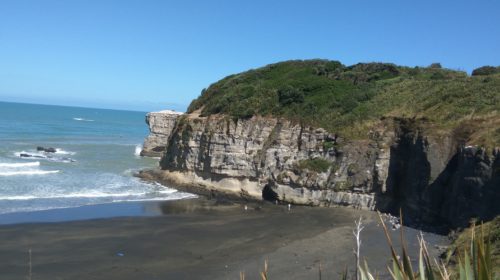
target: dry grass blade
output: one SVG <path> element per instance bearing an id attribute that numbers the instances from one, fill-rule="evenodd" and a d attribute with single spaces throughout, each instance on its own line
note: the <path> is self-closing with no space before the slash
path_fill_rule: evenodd
<path id="1" fill-rule="evenodd" d="M 434 280 L 435 278 L 434 272 L 432 266 L 429 256 L 429 255 L 424 238 L 422 233 L 420 233 L 419 242 L 420 249 L 419 260 L 419 267 L 420 279 L 423 280 Z"/>
<path id="2" fill-rule="evenodd" d="M 261 276 L 262 280 L 269 280 L 268 275 L 267 277 L 268 269 L 268 265 L 267 260 L 265 260 L 264 265 L 264 271 L 261 272 Z"/>
<path id="3" fill-rule="evenodd" d="M 450 280 L 451 278 L 451 276 L 443 262 L 442 261 L 440 265 L 434 258 L 434 260 L 435 264 L 439 272 L 439 274 L 442 280 Z"/>
<path id="4" fill-rule="evenodd" d="M 392 257 L 395 262 L 395 263 L 400 271 L 403 271 L 403 269 L 401 266 L 401 265 L 398 260 L 398 257 L 394 248 L 392 241 L 390 237 L 389 232 L 381 215 L 380 212 L 377 211 L 377 213 L 383 227 L 384 232 L 389 246 L 390 248 Z"/>
<path id="5" fill-rule="evenodd" d="M 371 272 L 370 271 L 367 263 L 365 260 L 364 265 L 364 269 L 363 267 L 359 267 L 360 274 L 361 278 L 361 280 L 375 280 L 375 278 Z"/>

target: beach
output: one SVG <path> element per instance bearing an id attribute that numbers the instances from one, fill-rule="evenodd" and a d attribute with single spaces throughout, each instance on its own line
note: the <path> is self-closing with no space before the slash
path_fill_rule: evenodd
<path id="1" fill-rule="evenodd" d="M 382 277 L 387 276 L 386 269 L 390 253 L 376 213 L 345 208 L 316 208 L 292 206 L 289 212 L 287 205 L 276 205 L 269 203 L 240 204 L 199 198 L 160 202 L 115 203 L 113 207 L 131 208 L 142 205 L 145 214 L 131 217 L 94 218 L 100 215 L 84 217 L 79 221 L 67 221 L 54 219 L 50 222 L 0 225 L 0 263 L 1 279 L 24 279 L 29 276 L 30 265 L 29 254 L 31 249 L 32 279 L 238 279 L 243 271 L 247 279 L 260 279 L 258 274 L 263 270 L 264 260 L 268 261 L 270 279 L 319 279 L 319 267 L 321 266 L 322 279 L 338 279 L 346 264 L 352 272 L 354 264 L 353 248 L 355 244 L 352 232 L 355 220 L 362 216 L 365 226 L 362 235 L 361 257 L 366 259 L 372 269 L 379 271 Z M 435 245 L 447 245 L 447 237 L 426 233 L 425 238 L 430 243 L 429 248 L 433 256 L 439 253 Z M 405 232 L 410 252 L 415 256 L 417 251 L 417 230 L 405 228 Z M 47 211 L 45 219 L 37 216 L 38 220 L 50 221 L 50 216 L 66 217 L 64 212 L 76 210 L 60 209 Z M 88 209 L 96 206 L 87 206 L 84 213 L 103 212 L 102 208 L 92 211 Z M 400 231 L 390 231 L 395 239 Z"/>

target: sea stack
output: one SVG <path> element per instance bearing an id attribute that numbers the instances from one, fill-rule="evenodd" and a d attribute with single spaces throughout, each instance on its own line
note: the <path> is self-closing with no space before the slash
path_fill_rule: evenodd
<path id="1" fill-rule="evenodd" d="M 183 113 L 170 110 L 165 110 L 157 112 L 151 112 L 146 115 L 146 122 L 148 125 L 150 132 L 148 136 L 144 142 L 143 149 L 140 154 L 141 156 L 156 157 L 161 157 L 166 148 L 168 141 L 177 121 L 178 117 L 182 115 Z"/>

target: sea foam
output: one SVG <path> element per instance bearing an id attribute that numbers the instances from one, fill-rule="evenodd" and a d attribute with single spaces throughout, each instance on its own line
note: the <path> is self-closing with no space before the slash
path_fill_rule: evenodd
<path id="1" fill-rule="evenodd" d="M 44 175 L 58 173 L 61 171 L 57 170 L 45 171 L 41 170 L 24 170 L 20 171 L 4 171 L 0 172 L 0 176 L 10 176 L 29 175 Z"/>
<path id="2" fill-rule="evenodd" d="M 60 155 L 71 155 L 76 154 L 73 152 L 65 151 L 61 149 L 56 149 L 56 153 L 36 152 L 26 152 L 28 151 L 15 152 L 13 153 L 15 157 L 18 157 L 22 159 L 31 160 L 35 159 L 40 160 L 45 160 L 53 162 L 69 163 L 77 161 L 73 159 L 68 157 L 63 157 Z"/>
<path id="3" fill-rule="evenodd" d="M 77 152 L 68 151 L 58 148 L 56 148 L 56 150 L 55 154 L 66 155 L 75 155 L 76 153 Z"/>
<path id="4" fill-rule="evenodd" d="M 112 202 L 133 202 L 152 201 L 167 201 L 172 200 L 189 199 L 196 198 L 197 196 L 193 194 L 187 193 L 177 193 L 179 194 L 174 194 L 167 197 L 161 197 L 141 198 L 135 199 L 119 200 L 115 200 Z"/>
<path id="5" fill-rule="evenodd" d="M 139 144 L 138 143 L 135 147 L 134 155 L 136 156 L 140 156 L 140 154 L 143 148 L 143 146 Z"/>
<path id="6" fill-rule="evenodd" d="M 85 192 L 73 193 L 63 194 L 45 195 L 41 195 L 37 196 L 31 195 L 2 196 L 0 196 L 0 200 L 22 200 L 43 199 L 51 199 L 74 198 L 95 198 L 118 197 L 142 196 L 147 193 L 142 192 L 132 193 L 134 192 L 116 193 L 110 193 L 96 192 L 92 191 L 90 192 Z"/>
<path id="7" fill-rule="evenodd" d="M 97 191 L 79 192 L 64 194 L 42 195 L 34 195 L 30 194 L 24 195 L 0 196 L 0 200 L 24 200 L 47 199 L 51 199 L 80 198 L 84 199 L 103 198 L 110 198 L 112 202 L 139 201 L 150 201 L 167 200 L 187 198 L 192 198 L 197 196 L 187 193 L 178 192 L 178 191 L 174 189 L 169 189 L 156 192 L 168 196 L 157 196 L 151 197 L 150 195 L 154 194 L 154 192 L 132 192 L 110 193 L 103 192 Z"/>
<path id="8" fill-rule="evenodd" d="M 74 117 L 73 120 L 78 121 L 90 122 L 94 122 L 95 121 L 91 119 L 87 119 L 78 117 Z"/>
<path id="9" fill-rule="evenodd" d="M 41 163 L 37 161 L 37 162 L 19 163 L 0 163 L 0 167 L 9 168 L 15 168 L 30 167 L 39 166 L 40 164 Z"/>

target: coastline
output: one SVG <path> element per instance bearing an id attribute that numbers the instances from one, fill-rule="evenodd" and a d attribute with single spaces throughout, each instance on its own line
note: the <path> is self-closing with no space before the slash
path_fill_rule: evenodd
<path id="1" fill-rule="evenodd" d="M 8 213 L 0 215 L 0 226 L 7 225 L 37 223 L 54 223 L 101 219 L 108 219 L 124 217 L 149 217 L 160 216 L 164 214 L 162 209 L 163 205 L 174 200 L 152 200 L 148 201 L 128 201 L 89 205 L 66 208 L 60 208 L 36 211 Z M 188 199 L 199 199 L 197 198 L 185 198 Z"/>
<path id="2" fill-rule="evenodd" d="M 9 241 L 0 243 L 0 269 L 3 279 L 18 279 L 26 276 L 28 269 L 28 249 L 32 250 L 33 278 L 41 279 L 238 279 L 240 271 L 244 271 L 247 279 L 257 279 L 266 258 L 269 263 L 269 276 L 273 279 L 317 279 L 320 262 L 325 278 L 337 277 L 347 264 L 352 270 L 354 241 L 352 234 L 354 220 L 362 216 L 366 226 L 362 234 L 362 257 L 366 259 L 372 269 L 382 272 L 380 276 L 386 275 L 385 267 L 389 258 L 389 252 L 382 229 L 378 224 L 376 213 L 345 208 L 325 208 L 293 206 L 290 212 L 286 206 L 267 203 L 237 204 L 199 198 L 159 203 L 162 215 L 151 217 L 132 217 L 110 218 L 68 222 L 6 225 L 0 226 L 0 239 Z M 417 230 L 406 228 L 405 232 L 411 254 L 417 256 Z M 426 234 L 426 240 L 432 245 L 444 245 L 448 242 L 445 236 Z M 435 246 L 429 246 L 434 256 L 439 253 Z M 400 231 L 390 231 L 395 240 Z"/>

